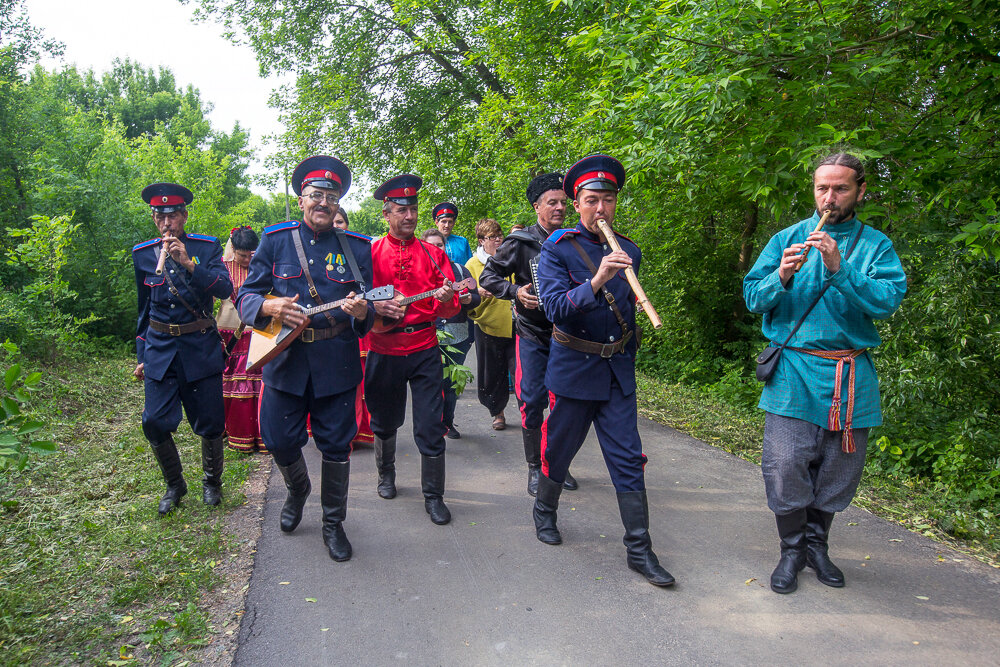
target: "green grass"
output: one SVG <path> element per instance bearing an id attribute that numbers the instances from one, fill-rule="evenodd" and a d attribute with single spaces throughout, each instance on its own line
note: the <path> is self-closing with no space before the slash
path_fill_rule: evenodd
<path id="1" fill-rule="evenodd" d="M 665 384 L 649 374 L 637 373 L 639 411 L 643 416 L 681 431 L 756 464 L 760 463 L 764 413 L 758 409 L 746 407 L 746 395 L 730 399 L 717 388 Z M 874 473 L 869 466 L 862 479 L 854 504 L 882 517 L 936 540 L 996 567 L 1000 567 L 1000 531 L 993 520 L 981 521 L 966 539 L 956 538 L 953 533 L 954 518 L 967 510 L 961 507 L 950 505 L 934 489 L 934 485 L 922 480 Z"/>
<path id="2" fill-rule="evenodd" d="M 156 512 L 164 482 L 141 431 L 142 384 L 130 377 L 134 362 L 126 353 L 101 349 L 91 358 L 61 359 L 57 365 L 45 369 L 39 407 L 61 449 L 58 454 L 33 459 L 24 471 L 0 471 L 0 518 L 4 529 L 0 541 L 0 664 L 106 664 L 129 657 L 167 665 L 207 642 L 213 631 L 200 605 L 204 592 L 219 584 L 216 569 L 233 550 L 223 524 L 224 514 L 245 501 L 239 490 L 250 472 L 253 460 L 227 451 L 223 507 L 210 510 L 200 502 L 200 442 L 183 421 L 177 437 L 189 491 L 178 511 L 163 519 Z"/>

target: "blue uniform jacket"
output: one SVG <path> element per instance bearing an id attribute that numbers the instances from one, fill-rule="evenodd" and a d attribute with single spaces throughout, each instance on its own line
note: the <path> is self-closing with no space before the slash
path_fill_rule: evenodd
<path id="1" fill-rule="evenodd" d="M 237 296 L 236 307 L 243 322 L 258 328 L 267 325 L 268 319 L 259 313 L 266 294 L 282 297 L 299 296 L 298 303 L 307 308 L 319 305 L 310 295 L 309 286 L 298 259 L 292 235 L 297 233 L 301 238 L 312 277 L 323 303 L 328 303 L 347 297 L 350 292 L 360 293 L 361 287 L 355 282 L 337 236 L 332 230 L 316 234 L 306 225 L 297 221 L 290 221 L 267 227 L 249 268 L 248 276 Z M 311 377 L 313 396 L 320 397 L 334 395 L 356 387 L 362 379 L 358 338 L 369 331 L 374 321 L 374 308 L 369 302 L 369 315 L 363 320 L 356 320 L 339 308 L 327 311 L 337 323 L 349 321 L 351 325 L 334 338 L 307 343 L 297 340 L 263 368 L 263 383 L 278 390 L 302 396 Z M 372 289 L 372 265 L 370 237 L 345 230 L 345 235 L 358 265 L 366 291 Z M 321 313 L 312 316 L 309 326 L 317 329 L 328 328 L 330 324 L 325 314 Z"/>
<path id="2" fill-rule="evenodd" d="M 159 238 L 135 245 L 132 251 L 138 300 L 138 318 L 136 332 L 137 361 L 144 366 L 144 374 L 152 380 L 161 381 L 175 356 L 182 365 L 185 378 L 192 382 L 224 371 L 224 361 L 220 338 L 214 329 L 177 336 L 155 331 L 149 327 L 149 319 L 170 324 L 184 324 L 198 319 L 169 292 L 169 286 L 164 275 L 156 275 L 155 270 L 162 243 Z M 163 271 L 168 272 L 181 296 L 193 308 L 211 317 L 214 297 L 227 298 L 233 289 L 229 274 L 222 261 L 222 249 L 216 237 L 187 233 L 183 240 L 188 255 L 196 265 L 192 274 L 168 257 Z"/>
<path id="3" fill-rule="evenodd" d="M 613 311 L 601 293 L 594 294 L 590 281 L 592 273 L 569 239 L 575 238 L 596 266 L 612 249 L 578 223 L 574 229 L 558 229 L 543 243 L 538 269 L 540 296 L 546 314 L 557 328 L 575 337 L 600 343 L 613 343 L 622 337 L 622 329 Z M 547 388 L 556 395 L 583 400 L 610 400 L 612 376 L 617 381 L 626 397 L 635 391 L 635 363 L 636 341 L 634 335 L 623 351 L 608 359 L 574 350 L 552 340 L 545 380 Z M 611 293 L 629 329 L 635 330 L 635 298 L 622 271 L 604 285 Z M 625 236 L 617 235 L 622 249 L 632 258 L 634 270 L 638 271 L 641 258 L 639 247 Z"/>

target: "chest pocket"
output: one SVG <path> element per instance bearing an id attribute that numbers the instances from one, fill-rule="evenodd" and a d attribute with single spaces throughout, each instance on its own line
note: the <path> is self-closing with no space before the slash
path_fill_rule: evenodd
<path id="1" fill-rule="evenodd" d="M 325 272 L 327 280 L 340 284 L 352 283 L 355 282 L 349 267 L 342 265 L 335 265 L 332 270 L 327 269 Z M 342 274 L 338 270 L 339 268 L 343 268 L 344 272 Z"/>
<path id="2" fill-rule="evenodd" d="M 144 279 L 144 285 L 151 287 L 156 287 L 164 285 L 165 280 L 164 276 L 160 275 L 159 276 L 154 274 L 155 275 L 147 275 Z"/>
<path id="3" fill-rule="evenodd" d="M 272 270 L 273 276 L 278 279 L 287 280 L 293 279 L 301 277 L 302 273 L 301 267 L 297 265 L 287 264 L 274 264 Z"/>

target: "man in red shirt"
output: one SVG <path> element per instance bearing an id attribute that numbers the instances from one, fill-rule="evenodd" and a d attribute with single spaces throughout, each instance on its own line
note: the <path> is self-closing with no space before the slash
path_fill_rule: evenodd
<path id="1" fill-rule="evenodd" d="M 436 318 L 448 318 L 460 312 L 460 301 L 451 286 L 454 275 L 447 257 L 441 249 L 421 241 L 414 236 L 417 222 L 417 194 L 423 180 L 415 175 L 405 174 L 391 179 L 376 190 L 373 197 L 383 203 L 383 214 L 390 232 L 372 243 L 374 286 L 394 285 L 397 295 L 413 297 L 426 292 L 426 296 L 402 308 L 396 300 L 377 302 L 376 312 L 385 324 L 377 324 L 368 336 L 369 346 L 364 378 L 378 474 L 378 494 L 389 500 L 396 496 L 395 475 L 396 432 L 404 422 L 407 382 L 413 399 L 413 436 L 421 457 L 421 478 L 426 510 L 435 524 L 447 524 L 452 518 L 443 500 L 445 473 L 445 426 L 443 422 L 442 365 L 434 322 Z"/>

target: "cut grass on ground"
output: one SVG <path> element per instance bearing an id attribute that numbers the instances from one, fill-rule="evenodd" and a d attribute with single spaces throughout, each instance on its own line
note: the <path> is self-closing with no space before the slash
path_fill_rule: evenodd
<path id="1" fill-rule="evenodd" d="M 160 519 L 156 506 L 164 488 L 161 475 L 141 431 L 142 385 L 130 376 L 135 363 L 126 353 L 103 350 L 89 358 L 63 359 L 55 366 L 45 369 L 39 403 L 61 452 L 33 460 L 24 471 L 0 471 L 0 494 L 3 535 L 0 544 L 0 663 L 7 665 L 36 664 L 107 664 L 122 660 L 168 664 L 207 643 L 216 631 L 201 604 L 204 592 L 219 584 L 216 568 L 232 555 L 232 545 L 223 525 L 223 516 L 245 500 L 239 491 L 254 462 L 249 458 L 227 452 L 223 507 L 209 510 L 201 501 L 201 444 L 183 421 L 177 438 L 189 491 L 178 512 Z"/>
<path id="2" fill-rule="evenodd" d="M 639 414 L 653 421 L 676 429 L 756 464 L 760 465 L 764 415 L 763 411 L 731 405 L 705 389 L 682 385 L 666 385 L 650 375 L 637 373 Z M 854 504 L 890 521 L 897 523 L 996 567 L 1000 567 L 1000 543 L 996 540 L 960 540 L 944 531 L 931 517 L 949 513 L 950 509 L 941 506 L 941 499 L 930 486 L 911 479 L 875 475 L 865 471 Z"/>

